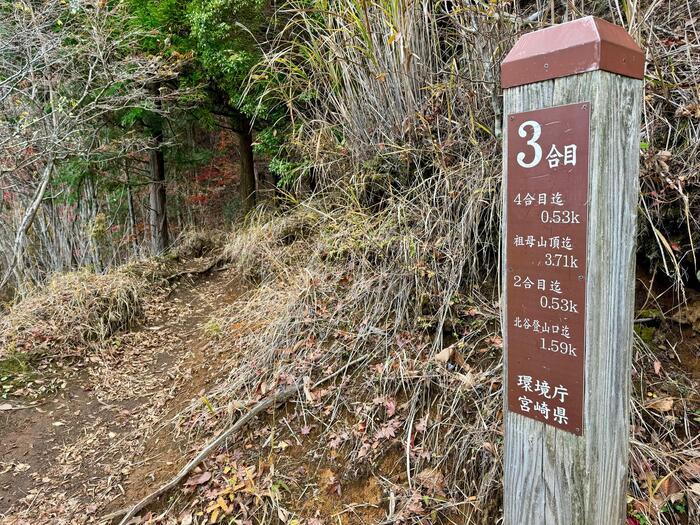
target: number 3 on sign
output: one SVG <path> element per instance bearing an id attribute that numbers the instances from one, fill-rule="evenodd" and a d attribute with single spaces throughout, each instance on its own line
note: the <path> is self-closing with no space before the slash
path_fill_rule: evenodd
<path id="1" fill-rule="evenodd" d="M 525 162 L 526 153 L 520 151 L 517 155 L 517 163 L 524 168 L 533 168 L 542 160 L 542 148 L 537 142 L 541 134 L 541 126 L 537 121 L 529 120 L 522 123 L 518 129 L 518 133 L 521 138 L 526 138 L 528 135 L 526 128 L 530 128 L 532 135 L 526 144 L 534 150 L 534 159 L 530 162 Z"/>

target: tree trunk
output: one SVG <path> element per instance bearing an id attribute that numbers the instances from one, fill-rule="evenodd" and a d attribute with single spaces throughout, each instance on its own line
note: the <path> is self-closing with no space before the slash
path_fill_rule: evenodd
<path id="1" fill-rule="evenodd" d="M 252 143 L 252 135 L 249 129 L 244 129 L 238 133 L 239 141 L 240 173 L 240 187 L 242 208 L 245 214 L 253 209 L 256 203 L 256 179 Z"/>
<path id="2" fill-rule="evenodd" d="M 26 210 L 20 225 L 16 233 L 12 254 L 9 265 L 0 283 L 0 288 L 4 288 L 13 273 L 17 281 L 18 290 L 23 294 L 24 246 L 27 234 L 35 218 L 50 182 L 54 164 L 53 158 L 49 158 L 45 166 L 40 184 L 36 190 L 31 203 Z"/>
<path id="3" fill-rule="evenodd" d="M 138 241 L 136 231 L 136 219 L 133 198 L 133 191 L 131 185 L 129 166 L 128 161 L 125 161 L 126 187 L 127 194 L 128 214 L 129 221 L 128 222 L 128 233 L 131 243 L 134 257 L 138 255 Z"/>
<path id="4" fill-rule="evenodd" d="M 155 131 L 154 137 L 156 144 L 156 148 L 150 151 L 150 200 L 149 213 L 152 248 L 153 254 L 159 254 L 164 252 L 169 244 L 169 240 L 166 201 L 166 187 L 164 155 L 162 146 L 163 140 L 163 131 L 161 125 Z"/>

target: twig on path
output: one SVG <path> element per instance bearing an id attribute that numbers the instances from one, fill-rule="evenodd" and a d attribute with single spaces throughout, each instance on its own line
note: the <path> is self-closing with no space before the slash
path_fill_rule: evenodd
<path id="1" fill-rule="evenodd" d="M 257 403 L 252 409 L 230 426 L 224 430 L 214 439 L 210 442 L 168 482 L 155 491 L 146 496 L 132 507 L 120 510 L 105 516 L 101 519 L 108 521 L 125 514 L 118 525 L 124 525 L 140 511 L 155 500 L 175 487 L 196 467 L 215 450 L 224 443 L 229 436 L 242 428 L 259 414 L 269 408 L 285 401 L 304 388 L 304 384 L 301 380 L 295 384 L 279 390 L 273 395 Z M 351 366 L 367 359 L 369 355 L 363 355 L 347 363 L 331 374 L 316 382 L 311 388 L 316 388 L 346 371 Z"/>
<path id="2" fill-rule="evenodd" d="M 44 403 L 40 403 L 28 405 L 6 403 L 0 404 L 0 412 L 5 411 L 9 411 L 22 410 L 34 408 L 47 404 L 44 401 Z"/>

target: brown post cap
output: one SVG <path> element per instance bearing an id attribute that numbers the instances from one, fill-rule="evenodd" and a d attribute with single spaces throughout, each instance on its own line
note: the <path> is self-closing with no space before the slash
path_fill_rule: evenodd
<path id="1" fill-rule="evenodd" d="M 520 38 L 501 64 L 501 81 L 503 89 L 596 70 L 602 70 L 633 78 L 644 79 L 644 53 L 624 28 L 595 17 L 590 16 L 570 22 L 550 27 L 526 34 Z"/>

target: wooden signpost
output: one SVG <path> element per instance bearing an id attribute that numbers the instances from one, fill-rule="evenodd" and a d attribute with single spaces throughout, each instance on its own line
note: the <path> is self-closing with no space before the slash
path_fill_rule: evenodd
<path id="1" fill-rule="evenodd" d="M 621 27 L 590 17 L 523 35 L 502 63 L 505 121 L 503 215 L 503 333 L 505 352 L 505 393 L 504 521 L 506 525 L 615 525 L 624 524 L 627 477 L 636 213 L 638 193 L 639 127 L 642 104 L 644 57 L 641 50 Z"/>

